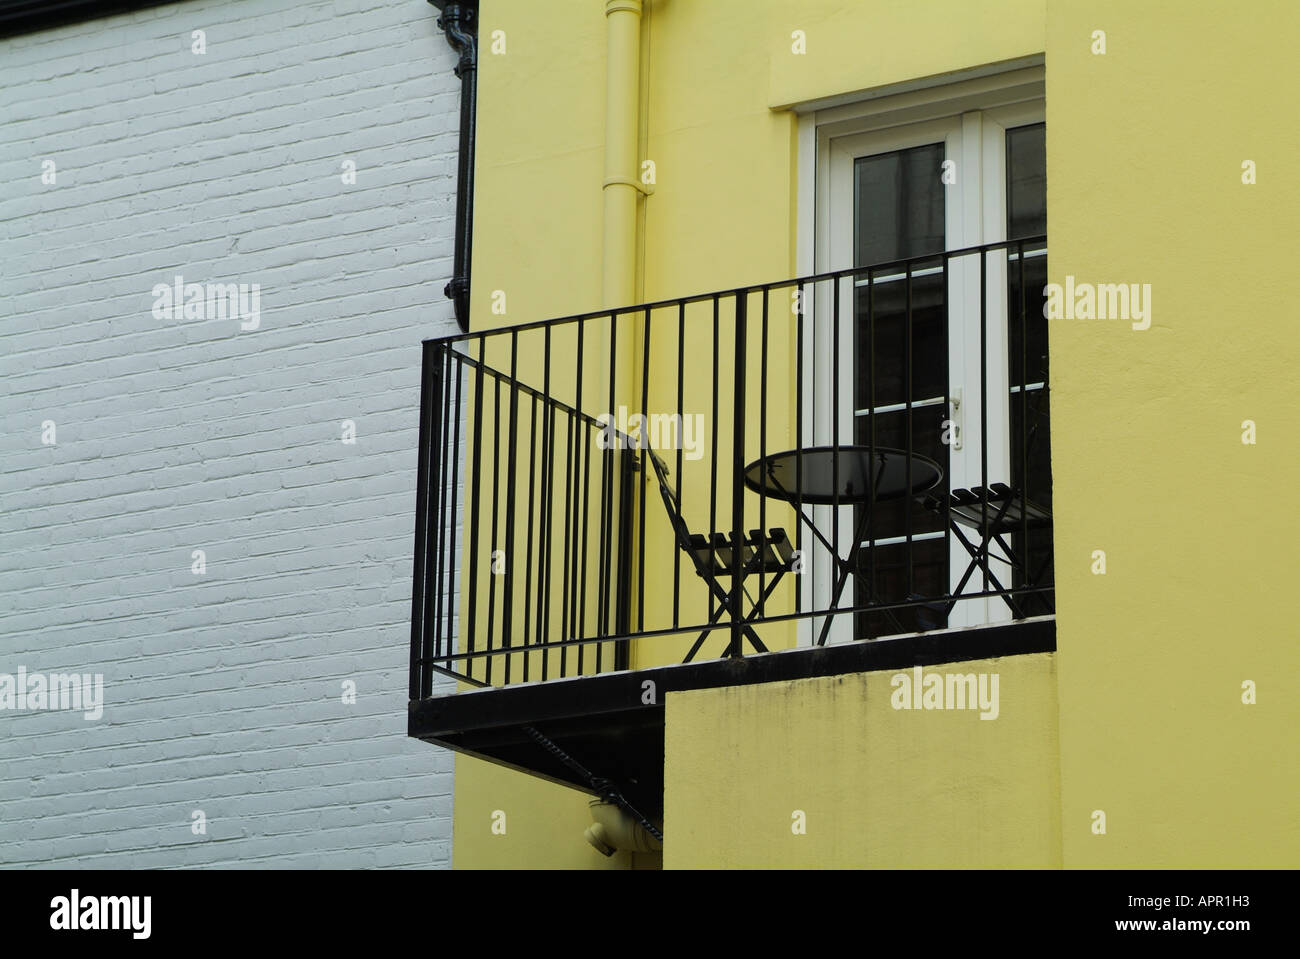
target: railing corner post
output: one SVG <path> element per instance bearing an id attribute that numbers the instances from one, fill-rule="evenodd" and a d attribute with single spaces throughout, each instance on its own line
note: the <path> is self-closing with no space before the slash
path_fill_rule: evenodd
<path id="1" fill-rule="evenodd" d="M 442 344 L 438 342 L 423 342 L 422 353 L 417 482 L 417 505 L 415 531 L 415 553 L 413 559 L 412 620 L 409 695 L 412 700 L 428 696 L 432 686 L 432 631 L 438 626 L 427 616 L 430 521 L 430 507 L 435 489 L 440 481 L 436 452 L 441 442 L 441 411 L 439 399 L 442 389 L 442 369 L 439 354 Z"/>

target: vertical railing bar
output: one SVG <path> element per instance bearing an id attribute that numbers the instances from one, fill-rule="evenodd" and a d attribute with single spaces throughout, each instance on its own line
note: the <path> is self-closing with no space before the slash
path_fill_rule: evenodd
<path id="1" fill-rule="evenodd" d="M 857 410 L 859 403 L 858 388 L 862 373 L 859 313 L 861 294 L 858 288 L 859 273 L 855 272 L 849 275 L 850 349 L 848 353 L 850 360 L 849 383 L 847 390 L 850 396 L 849 428 L 851 445 L 856 448 L 860 445 Z M 854 592 L 850 606 L 859 606 L 862 558 L 861 543 L 855 540 L 860 523 L 865 525 L 865 534 L 869 539 L 871 530 L 870 519 L 861 516 L 860 511 L 874 509 L 874 481 L 868 478 L 869 502 L 850 506 L 855 538 L 850 545 L 850 553 L 857 556 L 856 568 L 851 571 L 850 576 Z M 869 622 L 864 614 L 852 613 L 851 618 L 852 637 L 857 638 L 859 620 L 864 623 L 863 632 L 870 631 Z M 871 450 L 868 446 L 867 477 L 875 477 L 875 467 Z M 869 430 L 875 411 L 868 405 L 863 407 L 866 411 Z M 874 596 L 875 582 L 867 579 L 867 597 Z"/>
<path id="2" fill-rule="evenodd" d="M 1028 416 L 1028 354 L 1029 346 L 1024 265 L 1025 259 L 1024 240 L 1018 244 L 1018 277 L 1021 330 L 1021 376 L 1020 380 L 1021 412 L 1021 507 L 1021 586 L 1029 586 L 1030 554 L 1029 528 L 1027 520 L 1029 497 Z"/>
<path id="3" fill-rule="evenodd" d="M 608 635 L 607 617 L 611 546 L 609 523 L 610 491 L 610 467 L 612 456 L 609 442 L 617 436 L 612 429 L 615 421 L 612 401 L 607 408 L 607 424 L 600 461 L 600 487 L 598 565 L 595 604 L 595 636 Z M 597 644 L 598 664 L 603 644 Z"/>
<path id="4" fill-rule="evenodd" d="M 581 472 L 580 483 L 583 491 L 582 504 L 581 558 L 578 577 L 579 589 L 579 601 L 578 638 L 585 638 L 588 621 L 587 590 L 589 563 L 590 525 L 591 459 L 592 442 L 590 434 L 585 428 L 581 434 L 584 465 Z M 603 644 L 597 643 L 595 647 L 595 671 L 600 673 L 602 656 Z M 583 649 L 586 644 L 579 644 L 579 650 Z"/>
<path id="5" fill-rule="evenodd" d="M 638 580 L 636 598 L 638 631 L 644 631 L 645 583 L 645 545 L 646 499 L 651 471 L 648 427 L 650 412 L 648 408 L 651 341 L 651 311 L 647 307 L 643 314 L 643 344 L 641 396 L 642 431 L 638 439 L 638 446 L 644 445 L 646 449 L 640 450 L 639 460 L 641 469 L 639 489 L 638 544 L 637 576 Z"/>
<path id="6" fill-rule="evenodd" d="M 735 351 L 733 429 L 734 434 L 732 492 L 732 524 L 733 530 L 731 584 L 731 632 L 730 657 L 743 656 L 743 598 L 744 486 L 743 478 L 745 463 L 746 361 L 747 305 L 749 290 L 743 290 L 736 293 L 735 318 Z"/>
<path id="7" fill-rule="evenodd" d="M 512 330 L 510 341 L 510 374 L 509 427 L 507 443 L 506 517 L 502 621 L 502 649 L 509 650 L 512 646 L 512 633 L 514 613 L 514 570 L 516 561 L 515 546 L 518 515 L 517 500 L 518 396 L 518 330 Z M 504 656 L 504 684 L 510 684 L 512 657 L 508 651 Z"/>
<path id="8" fill-rule="evenodd" d="M 430 563 L 436 568 L 439 557 L 437 542 L 438 514 L 436 505 L 437 499 L 437 486 L 441 484 L 444 475 L 438 468 L 438 450 L 442 435 L 440 427 L 443 413 L 437 407 L 439 388 L 438 379 L 441 375 L 439 364 L 435 359 L 431 364 L 430 402 L 434 405 L 430 412 L 430 429 L 425 497 L 423 507 L 426 513 L 423 549 L 426 557 L 423 578 L 423 592 L 421 605 L 422 661 L 431 660 L 433 644 L 437 642 L 437 620 L 431 620 L 429 614 L 437 597 L 437 589 L 430 590 L 428 583 Z M 423 669 L 421 674 L 427 673 L 427 681 L 422 674 L 422 696 L 431 694 L 432 671 Z M 441 408 L 445 412 L 445 402 Z"/>
<path id="9" fill-rule="evenodd" d="M 573 478 L 573 430 L 572 413 L 567 413 L 565 445 L 564 518 L 564 538 L 562 562 L 560 637 L 561 642 L 570 638 L 569 598 L 570 592 L 569 574 L 570 566 L 570 542 L 572 511 L 571 493 Z M 560 678 L 567 676 L 567 645 L 560 645 Z"/>
<path id="10" fill-rule="evenodd" d="M 632 501 L 636 463 L 631 449 L 622 449 L 619 471 L 619 502 L 623 504 L 620 508 L 618 538 L 619 547 L 616 565 L 617 594 L 615 620 L 615 633 L 621 635 L 630 634 L 631 570 L 631 546 L 633 534 L 633 511 L 626 505 Z M 615 651 L 616 667 L 620 669 L 630 668 L 631 652 L 630 641 L 625 640 Z"/>
<path id="11" fill-rule="evenodd" d="M 869 388 L 868 393 L 868 454 L 871 499 L 874 500 L 874 478 L 875 474 L 877 429 L 875 415 L 876 399 L 875 350 L 874 272 L 870 267 L 867 272 L 868 281 L 867 288 L 868 313 L 867 322 L 867 347 Z M 868 548 L 868 587 L 870 597 L 875 598 L 877 568 L 875 548 Z M 868 502 L 867 509 L 873 508 L 873 503 Z M 870 538 L 872 526 L 868 526 Z"/>
<path id="12" fill-rule="evenodd" d="M 455 422 L 450 456 L 451 462 L 450 502 L 451 546 L 447 566 L 447 594 L 448 598 L 446 615 L 447 629 L 447 655 L 454 653 L 454 620 L 458 596 L 456 575 L 458 564 L 453 560 L 460 554 L 457 548 L 456 522 L 459 487 L 460 439 L 461 415 L 464 410 L 463 395 L 463 383 L 466 378 L 464 361 L 459 354 L 449 348 L 449 354 L 456 359 L 456 379 Z M 452 663 L 448 658 L 446 666 L 451 667 Z M 430 681 L 433 672 L 430 668 Z"/>
<path id="13" fill-rule="evenodd" d="M 797 501 L 795 525 L 796 534 L 795 547 L 801 572 L 808 569 L 807 561 L 802 552 L 804 520 L 802 453 L 804 446 L 803 438 L 805 337 L 805 322 L 807 287 L 805 282 L 799 282 L 797 289 L 797 308 L 795 312 L 796 336 L 796 417 L 795 433 L 796 463 L 796 497 Z M 802 613 L 804 599 L 803 582 L 804 576 L 802 572 L 795 575 L 795 609 Z"/>
<path id="14" fill-rule="evenodd" d="M 604 609 L 602 622 L 606 633 L 616 633 L 616 629 L 611 628 L 610 617 L 614 613 L 616 582 L 614 550 L 618 534 L 614 526 L 614 513 L 615 493 L 613 485 L 619 478 L 617 471 L 618 454 L 614 451 L 607 459 L 611 486 L 609 493 L 609 538 L 605 572 L 603 601 Z M 617 333 L 617 313 L 610 313 L 608 414 L 616 423 Z M 622 449 L 621 435 L 616 433 L 615 450 Z M 620 515 L 626 506 L 619 496 L 618 507 Z M 618 541 L 618 550 L 622 550 L 622 543 Z"/>
<path id="15" fill-rule="evenodd" d="M 835 573 L 832 577 L 832 592 L 828 615 L 831 625 L 836 621 L 835 611 L 841 604 L 834 588 L 843 574 L 839 568 L 840 560 L 839 529 L 841 522 L 840 475 L 840 424 L 842 401 L 840 390 L 841 330 L 841 310 L 842 280 L 837 276 L 832 282 L 832 335 L 830 351 L 832 384 L 831 388 L 832 448 L 832 547 Z M 868 464 L 868 476 L 874 476 L 875 470 L 873 461 Z M 849 570 L 847 576 L 856 577 L 856 570 Z M 854 587 L 856 600 L 856 583 L 844 583 Z M 820 638 L 825 639 L 825 629 Z"/>
<path id="16" fill-rule="evenodd" d="M 439 367 L 442 357 L 440 350 L 436 357 L 427 355 L 423 362 L 421 396 L 422 420 L 427 406 L 429 420 L 423 445 L 420 451 L 420 468 L 424 473 L 424 496 L 420 498 L 418 492 L 419 508 L 418 522 L 422 522 L 424 532 L 420 543 L 422 570 L 420 612 L 421 660 L 428 658 L 437 647 L 436 624 L 431 613 L 436 603 L 436 590 L 430 586 L 431 571 L 437 571 L 438 551 L 437 477 L 442 475 L 438 470 L 438 450 L 436 444 L 443 411 L 436 394 L 441 392 Z M 422 690 L 421 696 L 427 695 L 427 690 Z"/>
<path id="17" fill-rule="evenodd" d="M 501 505 L 500 495 L 501 423 L 501 380 L 499 375 L 493 378 L 494 412 L 492 446 L 493 453 L 492 510 L 490 533 L 491 555 L 486 645 L 485 649 L 489 654 L 483 658 L 485 665 L 485 681 L 490 684 L 494 656 L 490 654 L 496 647 L 495 641 L 496 589 L 498 575 L 495 570 L 495 553 L 499 546 L 499 525 Z"/>
<path id="18" fill-rule="evenodd" d="M 906 441 L 904 514 L 907 560 L 907 582 L 906 599 L 911 600 L 914 594 L 913 506 L 911 495 L 913 476 L 914 439 L 913 429 L 913 264 L 910 259 L 907 265 L 906 288 L 905 376 L 905 396 L 906 414 L 905 431 Z"/>
<path id="19" fill-rule="evenodd" d="M 468 557 L 469 576 L 466 631 L 463 646 L 466 653 L 476 652 L 478 644 L 476 632 L 478 605 L 478 574 L 481 557 L 479 551 L 479 531 L 481 520 L 483 401 L 483 380 L 486 363 L 486 337 L 479 337 L 479 361 L 475 369 L 473 443 L 473 478 L 472 483 L 467 469 L 466 487 L 472 489 L 470 511 L 470 546 Z M 473 673 L 473 660 L 466 660 L 465 670 L 469 676 Z"/>
<path id="20" fill-rule="evenodd" d="M 718 448 L 719 422 L 719 369 L 720 347 L 719 324 L 719 293 L 712 296 L 713 318 L 713 350 L 711 439 L 711 468 L 709 522 L 708 532 L 709 548 L 709 560 L 711 568 L 716 566 L 717 558 L 713 535 L 717 529 Z M 710 621 L 717 610 L 717 597 L 710 592 L 709 603 Z"/>
<path id="21" fill-rule="evenodd" d="M 543 520 L 539 546 L 540 557 L 539 572 L 538 605 L 539 639 L 542 648 L 541 653 L 542 681 L 548 680 L 549 666 L 549 643 L 551 612 L 551 588 L 553 565 L 553 545 L 554 447 L 554 433 L 555 411 L 553 404 L 548 404 L 543 413 Z M 544 327 L 543 394 L 550 401 L 551 363 L 551 326 Z"/>
<path id="22" fill-rule="evenodd" d="M 683 490 L 682 475 L 685 431 L 684 390 L 685 301 L 678 301 L 677 378 L 676 408 L 681 435 L 676 454 L 675 472 L 673 478 L 674 485 L 677 492 L 677 507 L 679 511 L 685 509 L 682 502 Z M 673 625 L 676 629 L 680 624 L 680 595 L 681 549 L 677 548 L 673 550 Z"/>
<path id="23" fill-rule="evenodd" d="M 762 290 L 760 377 L 760 396 L 759 400 L 760 424 L 759 461 L 764 463 L 767 453 L 767 407 L 769 312 L 770 289 L 765 286 Z M 765 616 L 766 597 L 766 571 L 767 531 L 765 483 L 766 474 L 762 472 L 764 493 L 759 495 L 759 539 L 755 546 L 759 564 L 759 587 L 758 618 Z"/>
<path id="24" fill-rule="evenodd" d="M 439 426 L 437 444 L 432 455 L 441 457 L 438 475 L 437 505 L 436 514 L 438 518 L 435 551 L 436 558 L 432 579 L 433 601 L 432 605 L 434 642 L 433 659 L 440 658 L 442 645 L 441 620 L 444 598 L 442 587 L 442 572 L 444 567 L 452 565 L 454 554 L 454 527 L 448 530 L 447 490 L 446 486 L 448 459 L 447 440 L 452 412 L 458 408 L 451 405 L 451 376 L 452 350 L 449 343 L 442 356 L 444 381 L 443 388 L 443 419 Z M 451 601 L 449 592 L 445 603 L 450 606 Z M 429 669 L 429 678 L 431 683 L 433 671 Z M 449 535 L 452 539 L 449 549 L 448 544 Z"/>
<path id="25" fill-rule="evenodd" d="M 560 640 L 562 643 L 571 638 L 570 623 L 570 556 L 572 523 L 574 516 L 572 496 L 574 447 L 573 440 L 574 425 L 572 412 L 566 411 L 564 478 L 563 488 L 564 504 L 564 537 L 561 572 L 561 594 Z M 560 645 L 560 678 L 567 676 L 567 659 L 568 645 Z"/>
<path id="26" fill-rule="evenodd" d="M 850 348 L 848 352 L 850 365 L 848 391 L 850 398 L 849 411 L 849 442 L 855 448 L 860 446 L 857 414 L 859 402 L 858 387 L 862 372 L 859 321 L 859 311 L 861 296 L 858 286 L 859 274 L 855 272 L 849 275 L 849 336 Z M 858 588 L 864 578 L 860 575 L 862 561 L 861 544 L 855 540 L 850 545 L 850 553 L 857 556 L 856 567 L 850 574 L 853 591 L 853 599 L 849 606 L 858 606 L 861 592 Z M 859 511 L 874 509 L 874 504 L 869 501 L 864 504 L 855 504 L 850 507 L 855 538 L 860 524 L 865 522 Z M 852 613 L 850 626 L 853 638 L 857 638 L 859 620 L 864 623 L 864 633 L 870 629 L 865 615 Z M 870 478 L 875 475 L 874 461 L 868 448 L 867 473 Z M 870 519 L 866 517 L 864 534 L 869 538 L 871 530 Z M 874 582 L 867 581 L 868 596 L 874 596 Z M 867 419 L 870 424 L 874 411 L 868 407 L 864 407 L 867 411 Z M 869 491 L 874 491 L 873 481 L 868 479 Z"/>
<path id="27" fill-rule="evenodd" d="M 942 256 L 942 323 L 943 337 L 945 417 L 951 417 L 949 436 L 947 468 L 943 482 L 941 523 L 943 527 L 944 543 L 943 579 L 945 596 L 952 594 L 951 543 L 951 491 L 953 487 L 952 477 L 957 443 L 961 439 L 958 433 L 958 420 L 952 403 L 951 382 L 951 346 L 949 285 L 951 280 L 949 252 L 945 251 Z M 951 610 L 951 604 L 946 604 L 943 625 L 945 629 Z"/>
<path id="28" fill-rule="evenodd" d="M 989 517 L 988 504 L 988 422 L 987 397 L 988 362 L 987 339 L 987 249 L 981 246 L 979 287 L 980 307 L 980 416 L 981 438 L 981 494 L 982 504 L 981 521 L 985 562 L 981 563 L 982 591 L 988 593 L 988 564 L 989 552 L 987 538 L 987 529 Z"/>
<path id="29" fill-rule="evenodd" d="M 583 464 L 581 472 L 580 483 L 583 491 L 581 510 L 582 517 L 580 541 L 581 547 L 578 577 L 578 638 L 585 638 L 588 621 L 587 588 L 589 565 L 590 524 L 591 455 L 592 439 L 589 426 L 584 426 L 580 434 Z M 580 343 L 578 360 L 579 391 L 587 370 Z M 602 644 L 595 645 L 596 671 L 600 671 Z M 585 330 L 586 320 L 579 320 L 579 331 Z M 578 412 L 583 412 L 579 399 Z M 582 650 L 586 644 L 579 644 L 578 649 Z"/>
<path id="30" fill-rule="evenodd" d="M 535 520 L 535 510 L 537 459 L 537 397 L 530 394 L 529 433 L 528 501 L 526 546 L 524 554 L 526 562 L 525 569 L 525 590 L 523 606 L 524 619 L 521 644 L 524 649 L 522 682 L 528 682 L 531 655 L 528 650 L 532 634 L 531 627 L 533 573 L 536 568 L 532 563 Z"/>
<path id="31" fill-rule="evenodd" d="M 573 452 L 576 483 L 571 489 L 574 497 L 572 571 L 569 587 L 572 592 L 570 612 L 570 626 L 565 639 L 578 637 L 583 613 L 578 607 L 580 591 L 579 586 L 579 514 L 580 504 L 579 491 L 583 484 L 580 472 L 582 460 L 582 439 L 574 433 L 584 425 L 578 417 L 582 410 L 582 396 L 584 381 L 583 370 L 585 322 L 579 321 L 577 327 L 577 351 L 576 355 L 577 371 L 576 392 L 574 412 L 570 414 L 569 432 L 574 442 Z M 585 649 L 585 644 L 578 644 L 576 648 L 577 656 L 577 673 L 582 675 Z"/>
<path id="32" fill-rule="evenodd" d="M 608 634 L 608 596 L 611 553 L 609 518 L 612 449 L 607 448 L 602 451 L 600 469 L 600 484 L 598 570 L 597 574 L 595 624 L 596 635 L 603 636 Z"/>

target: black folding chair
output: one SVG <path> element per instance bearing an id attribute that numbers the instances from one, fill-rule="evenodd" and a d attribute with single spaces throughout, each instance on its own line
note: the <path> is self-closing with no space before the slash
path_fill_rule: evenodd
<path id="1" fill-rule="evenodd" d="M 739 589 L 751 602 L 751 611 L 741 618 L 742 632 L 758 652 L 768 651 L 750 624 L 755 620 L 767 599 L 793 564 L 793 548 L 784 529 L 752 530 L 738 542 L 734 530 L 729 533 L 715 532 L 705 535 L 691 532 L 682 515 L 679 495 L 669 479 L 666 465 L 654 451 L 646 445 L 645 450 L 657 476 L 661 497 L 673 528 L 678 547 L 691 559 L 697 575 L 706 583 L 719 604 L 713 611 L 707 624 L 682 662 L 690 662 L 726 611 L 730 611 L 734 592 Z M 744 578 L 760 573 L 772 575 L 756 601 L 744 587 Z M 733 563 L 739 548 L 741 565 L 740 576 L 736 579 Z M 733 578 L 730 591 L 719 582 L 722 577 Z"/>
<path id="2" fill-rule="evenodd" d="M 1050 528 L 1053 519 L 1050 511 L 1027 500 L 1005 484 L 993 483 L 987 488 L 955 489 L 945 497 L 925 496 L 923 502 L 926 508 L 941 515 L 946 513 L 951 530 L 972 558 L 953 593 L 945 613 L 951 612 L 963 589 L 976 570 L 983 569 L 994 588 L 1018 619 L 1026 615 L 1007 587 L 1002 584 L 992 570 L 991 561 L 998 560 L 1011 567 L 1014 583 L 1014 570 L 1021 569 L 1023 587 L 1034 588 L 1043 575 L 1051 558 L 1050 553 L 1031 576 L 1027 566 L 1028 560 L 1027 543 L 1024 556 L 1018 556 L 1004 537 L 1023 531 Z M 978 542 L 973 542 L 963 533 L 962 526 L 978 532 Z M 993 556 L 992 547 L 996 542 L 1005 556 Z"/>

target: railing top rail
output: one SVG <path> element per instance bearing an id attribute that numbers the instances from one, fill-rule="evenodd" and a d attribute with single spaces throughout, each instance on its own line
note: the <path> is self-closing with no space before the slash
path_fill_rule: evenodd
<path id="1" fill-rule="evenodd" d="M 947 261 L 954 258 L 1046 242 L 1047 234 L 1039 234 L 916 256 L 767 282 L 613 308 L 600 309 L 586 312 L 427 339 L 421 342 L 428 345 L 442 345 L 450 342 L 479 340 L 491 336 L 501 336 L 589 320 L 647 313 L 651 311 L 736 296 L 740 294 L 803 286 L 810 284 L 884 272 L 891 269 L 940 260 Z"/>

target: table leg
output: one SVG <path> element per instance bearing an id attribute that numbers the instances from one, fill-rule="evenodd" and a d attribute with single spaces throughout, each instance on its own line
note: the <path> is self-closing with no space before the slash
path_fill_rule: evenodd
<path id="1" fill-rule="evenodd" d="M 870 531 L 871 503 L 863 504 L 864 515 L 855 533 L 854 542 L 847 559 L 842 560 L 836 555 L 836 562 L 840 564 L 840 575 L 837 582 L 828 608 L 834 610 L 838 603 L 849 577 L 856 571 L 857 561 L 863 543 Z M 824 646 L 835 613 L 829 613 L 826 618 L 816 645 Z M 903 627 L 891 610 L 881 610 L 901 633 Z M 873 598 L 873 584 L 867 582 L 867 606 Z"/>

